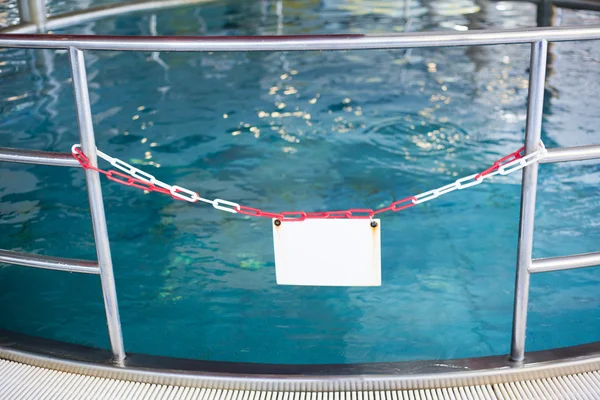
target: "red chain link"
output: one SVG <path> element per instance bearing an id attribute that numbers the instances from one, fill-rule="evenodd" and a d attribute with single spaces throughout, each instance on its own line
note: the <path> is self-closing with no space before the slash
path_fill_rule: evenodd
<path id="1" fill-rule="evenodd" d="M 415 206 L 418 199 L 414 196 L 395 201 L 384 207 L 375 210 L 369 209 L 351 209 L 335 211 L 315 212 L 293 211 L 288 211 L 276 213 L 268 212 L 262 210 L 241 205 L 233 210 L 237 213 L 253 217 L 274 218 L 286 221 L 303 221 L 307 219 L 369 219 L 381 213 L 389 211 L 396 212 Z M 157 186 L 150 182 L 132 177 L 116 170 L 105 170 L 92 166 L 86 155 L 78 148 L 73 148 L 73 157 L 79 162 L 84 169 L 90 169 L 105 175 L 109 179 L 118 183 L 151 192 L 156 192 L 169 195 L 177 200 L 184 200 L 175 196 L 167 189 Z M 489 168 L 481 172 L 475 176 L 475 180 L 479 180 L 483 177 L 492 173 L 504 165 L 523 157 L 524 153 L 524 146 L 518 150 L 498 160 Z"/>
<path id="2" fill-rule="evenodd" d="M 479 179 L 493 172 L 498 169 L 503 165 L 523 157 L 525 148 L 524 146 L 516 151 L 498 160 L 489 168 L 478 174 L 475 179 Z"/>

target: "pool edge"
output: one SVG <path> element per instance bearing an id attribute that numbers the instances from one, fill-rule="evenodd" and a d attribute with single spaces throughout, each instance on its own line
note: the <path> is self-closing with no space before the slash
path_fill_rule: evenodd
<path id="1" fill-rule="evenodd" d="M 154 384 L 186 386 L 219 389 L 286 391 L 332 391 L 365 390 L 426 389 L 445 387 L 484 385 L 554 377 L 600 370 L 600 342 L 558 349 L 529 353 L 525 364 L 518 366 L 512 363 L 504 356 L 452 360 L 342 365 L 330 365 L 298 366 L 240 363 L 207 362 L 156 356 L 128 354 L 128 358 L 121 367 L 110 362 L 110 351 L 40 338 L 42 347 L 36 348 L 27 342 L 35 338 L 0 330 L 0 358 L 44 368 L 98 377 Z M 216 366 L 212 371 L 197 370 L 192 368 L 203 365 Z M 238 371 L 236 373 L 214 372 L 225 368 Z M 20 335 L 25 339 L 24 343 L 17 340 Z M 297 373 L 288 373 L 295 369 Z"/>

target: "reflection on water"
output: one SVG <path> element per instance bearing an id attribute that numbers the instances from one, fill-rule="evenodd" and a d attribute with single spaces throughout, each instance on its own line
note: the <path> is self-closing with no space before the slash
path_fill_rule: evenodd
<path id="1" fill-rule="evenodd" d="M 86 52 L 86 60 L 98 147 L 149 172 L 161 180 L 183 185 L 207 197 L 229 199 L 261 208 L 318 210 L 354 207 L 374 208 L 475 172 L 523 144 L 529 46 L 513 46 L 377 51 L 248 53 L 146 53 Z M 520 185 L 518 176 L 509 176 L 385 218 L 382 222 L 383 284 L 380 288 L 324 288 L 276 286 L 269 221 L 215 212 L 211 207 L 174 202 L 164 195 L 146 194 L 105 181 L 103 186 L 127 351 L 217 360 L 286 363 L 331 363 L 462 357 L 506 353 L 509 344 Z M 359 32 L 377 33 L 407 30 L 406 4 L 410 12 L 409 31 L 524 27 L 535 24 L 535 8 L 529 3 L 466 1 L 357 2 L 353 1 L 229 1 L 100 21 L 73 28 L 68 33 L 136 35 L 243 35 Z M 95 258 L 83 177 L 80 170 L 4 164 L 0 168 L 0 247 L 60 256 Z M 0 55 L 0 145 L 66 152 L 78 140 L 67 54 L 62 51 L 1 50 Z M 97 278 L 5 266 L 0 271 L 0 327 L 46 337 L 108 347 Z M 582 163 L 541 167 L 534 255 L 547 256 L 598 250 L 597 187 L 600 177 L 596 164 Z M 555 44 L 548 84 L 543 137 L 549 147 L 597 142 L 595 102 L 586 100 L 597 92 L 597 42 Z M 588 269 L 533 278 L 528 347 L 535 350 L 598 340 L 597 290 L 599 271 Z M 594 14 L 564 11 L 561 24 L 599 23 Z M 50 10 L 60 10 L 67 3 L 51 3 Z"/>

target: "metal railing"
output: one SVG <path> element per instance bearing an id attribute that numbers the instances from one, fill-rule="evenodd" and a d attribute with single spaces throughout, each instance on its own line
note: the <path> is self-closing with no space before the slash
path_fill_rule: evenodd
<path id="1" fill-rule="evenodd" d="M 529 154 L 537 149 L 541 134 L 544 90 L 548 45 L 550 41 L 600 40 L 600 25 L 571 28 L 544 28 L 494 31 L 490 30 L 444 33 L 413 33 L 376 36 L 360 35 L 257 36 L 253 37 L 141 37 L 46 35 L 0 35 L 0 47 L 34 48 L 38 49 L 59 48 L 68 50 L 82 147 L 93 166 L 97 166 L 97 157 L 83 50 L 158 51 L 220 51 L 224 52 L 314 50 L 390 49 L 425 47 L 463 46 L 530 43 L 531 51 L 528 102 L 524 153 Z M 600 252 L 542 259 L 532 259 L 533 235 L 538 163 L 523 168 L 521 206 L 510 359 L 520 366 L 525 356 L 525 343 L 530 274 L 536 273 L 600 265 Z M 65 259 L 0 250 L 0 262 L 72 272 L 99 274 L 101 279 L 111 348 L 116 362 L 125 358 L 109 241 L 98 171 L 85 170 L 98 262 Z M 0 148 L 0 161 L 75 167 L 80 166 L 69 154 Z M 600 159 L 600 144 L 576 147 L 549 149 L 542 163 Z M 28 0 L 34 6 L 41 0 Z M 43 31 L 43 22 L 37 21 Z"/>
<path id="2" fill-rule="evenodd" d="M 0 29 L 0 33 L 20 33 L 24 34 L 35 33 L 42 33 L 51 30 L 55 30 L 104 18 L 112 17 L 135 12 L 150 10 L 156 10 L 209 2 L 214 0 L 138 0 L 129 2 L 109 4 L 105 5 L 48 17 L 46 17 L 45 6 L 45 0 L 18 0 L 20 20 L 19 24 L 9 26 L 3 29 Z"/>

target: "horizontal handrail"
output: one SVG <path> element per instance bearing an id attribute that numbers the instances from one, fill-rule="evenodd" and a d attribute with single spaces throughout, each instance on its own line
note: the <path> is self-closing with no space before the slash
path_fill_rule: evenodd
<path id="1" fill-rule="evenodd" d="M 9 162 L 33 164 L 56 166 L 77 167 L 82 166 L 74 159 L 70 153 L 48 152 L 31 150 L 8 148 L 0 147 L 0 162 L 4 161 Z M 595 159 L 600 159 L 600 145 L 587 145 L 583 146 L 560 148 L 555 148 L 547 149 L 547 154 L 538 162 L 543 163 L 551 163 L 573 161 L 579 161 Z"/>
<path id="2" fill-rule="evenodd" d="M 19 163 L 33 164 L 54 166 L 77 167 L 82 167 L 73 157 L 70 153 L 47 152 L 21 149 L 7 148 L 0 147 L 0 161 Z"/>
<path id="3" fill-rule="evenodd" d="M 48 152 L 31 150 L 8 148 L 0 147 L 0 162 L 4 161 L 9 162 L 70 167 L 81 167 L 81 165 L 74 159 L 70 153 Z M 559 148 L 553 148 L 547 149 L 547 153 L 543 158 L 539 160 L 539 163 L 550 163 L 574 161 L 579 161 L 595 159 L 600 159 L 600 145 L 588 145 L 582 146 Z"/>
<path id="4" fill-rule="evenodd" d="M 583 10 L 600 11 L 600 3 L 596 0 L 553 0 L 552 5 L 557 7 L 564 8 L 569 8 L 575 10 Z M 540 0 L 534 0 L 533 3 L 540 3 Z"/>
<path id="5" fill-rule="evenodd" d="M 142 11 L 150 11 L 211 2 L 215 0 L 139 0 L 126 3 L 109 4 L 66 13 L 49 17 L 44 24 L 45 30 L 55 30 L 69 27 L 100 19 L 114 17 Z M 551 3 L 556 7 L 591 10 L 600 10 L 600 3 L 594 0 L 555 0 Z M 0 29 L 0 33 L 23 34 L 32 34 L 38 32 L 38 27 L 32 23 L 20 23 Z M 541 0 L 528 0 L 535 4 L 539 4 Z"/>
<path id="6" fill-rule="evenodd" d="M 89 274 L 99 274 L 100 270 L 97 263 L 92 261 L 66 258 L 62 258 L 25 253 L 6 250 L 0 250 L 0 263 L 4 263 L 46 269 L 63 271 L 68 272 L 75 272 Z"/>
<path id="7" fill-rule="evenodd" d="M 20 23 L 18 24 L 10 25 L 1 29 L 0 30 L 0 34 L 32 34 L 36 33 L 38 29 L 36 25 L 32 23 Z"/>
<path id="8" fill-rule="evenodd" d="M 110 36 L 88 35 L 22 35 L 16 34 L 0 35 L 0 47 L 39 48 L 56 48 L 67 49 L 71 47 L 83 50 L 148 51 L 214 51 L 233 52 L 256 51 L 292 51 L 386 49 L 420 47 L 433 47 L 462 46 L 531 43 L 544 40 L 549 41 L 600 40 L 600 25 L 591 25 L 581 27 L 567 27 L 535 28 L 508 30 L 487 30 L 464 32 L 441 32 L 409 33 L 382 35 L 345 34 L 339 35 L 258 36 Z"/>
<path id="9" fill-rule="evenodd" d="M 543 163 L 551 163 L 573 161 L 579 161 L 595 159 L 600 159 L 600 145 L 588 145 L 584 146 L 554 148 L 548 149 L 547 154 L 538 162 Z"/>
<path id="10" fill-rule="evenodd" d="M 44 28 L 47 30 L 53 30 L 60 29 L 104 18 L 114 17 L 135 12 L 173 8 L 188 5 L 211 2 L 215 0 L 142 0 L 128 3 L 124 3 L 110 4 L 66 13 L 50 17 L 45 21 Z M 27 34 L 36 33 L 38 29 L 35 24 L 28 23 L 13 25 L 0 30 L 1 33 L 22 34 Z"/>
<path id="11" fill-rule="evenodd" d="M 589 253 L 566 256 L 548 258 L 536 259 L 532 260 L 531 266 L 529 268 L 529 273 L 535 273 L 556 271 L 597 266 L 600 266 L 600 252 L 593 253 Z"/>

